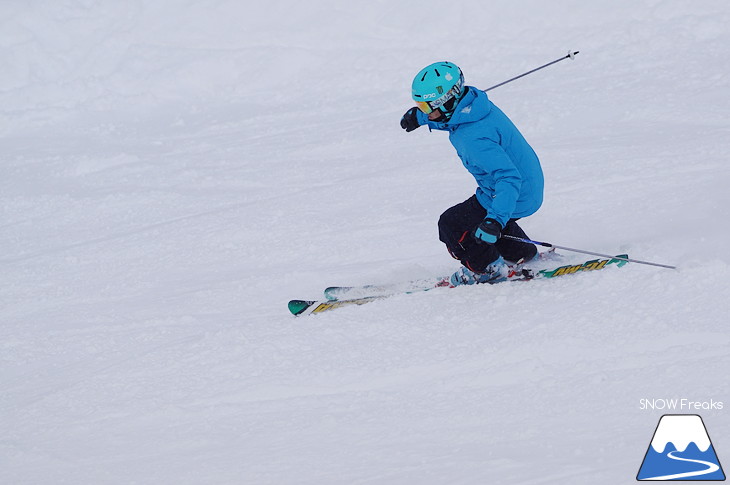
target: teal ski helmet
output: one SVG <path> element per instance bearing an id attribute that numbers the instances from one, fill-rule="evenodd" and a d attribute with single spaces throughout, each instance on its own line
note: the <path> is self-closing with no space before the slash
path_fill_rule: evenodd
<path id="1" fill-rule="evenodd" d="M 444 120 L 450 119 L 458 102 L 461 98 L 465 90 L 463 73 L 459 67 L 449 61 L 444 61 L 431 64 L 420 71 L 415 77 L 412 84 L 412 96 L 419 109 L 428 115 L 439 108 Z"/>

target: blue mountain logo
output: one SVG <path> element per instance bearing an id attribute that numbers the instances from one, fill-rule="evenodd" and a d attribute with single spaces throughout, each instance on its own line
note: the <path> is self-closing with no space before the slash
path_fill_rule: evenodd
<path id="1" fill-rule="evenodd" d="M 667 481 L 672 480 L 695 481 L 722 481 L 726 478 L 708 434 L 704 423 L 699 415 L 664 415 L 660 419 L 636 479 L 642 481 Z"/>

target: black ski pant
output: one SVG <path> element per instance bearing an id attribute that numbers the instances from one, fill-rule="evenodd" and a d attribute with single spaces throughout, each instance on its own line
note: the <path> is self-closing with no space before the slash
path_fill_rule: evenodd
<path id="1" fill-rule="evenodd" d="M 473 232 L 477 227 L 487 216 L 487 211 L 483 208 L 474 195 L 465 201 L 450 208 L 443 213 L 438 221 L 439 233 L 439 238 L 446 246 L 451 255 L 472 271 L 479 273 L 483 273 L 489 265 L 501 256 L 508 261 L 515 262 L 521 259 L 528 260 L 537 255 L 537 247 L 532 244 L 501 238 L 494 245 L 478 242 L 473 236 Z M 502 230 L 502 234 L 523 238 L 527 238 L 526 234 L 517 224 L 517 219 L 510 219 Z"/>

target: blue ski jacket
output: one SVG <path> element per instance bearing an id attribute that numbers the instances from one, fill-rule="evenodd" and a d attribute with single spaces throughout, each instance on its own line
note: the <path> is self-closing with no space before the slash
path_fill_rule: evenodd
<path id="1" fill-rule="evenodd" d="M 543 200 L 544 178 L 538 157 L 526 140 L 507 116 L 491 102 L 485 92 L 470 86 L 447 123 L 430 122 L 425 113 L 418 112 L 418 122 L 434 129 L 448 131 L 450 140 L 467 170 L 473 175 L 478 185 L 476 196 L 480 203 L 487 211 L 487 216 L 496 220 L 504 227 L 509 219 L 529 216 L 538 210 Z"/>

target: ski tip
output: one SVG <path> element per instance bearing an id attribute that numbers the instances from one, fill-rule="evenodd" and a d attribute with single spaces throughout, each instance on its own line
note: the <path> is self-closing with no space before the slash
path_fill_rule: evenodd
<path id="1" fill-rule="evenodd" d="M 300 314 L 306 310 L 310 306 L 315 302 L 310 301 L 300 300 L 291 300 L 288 304 L 288 308 L 291 313 L 296 316 Z"/>

